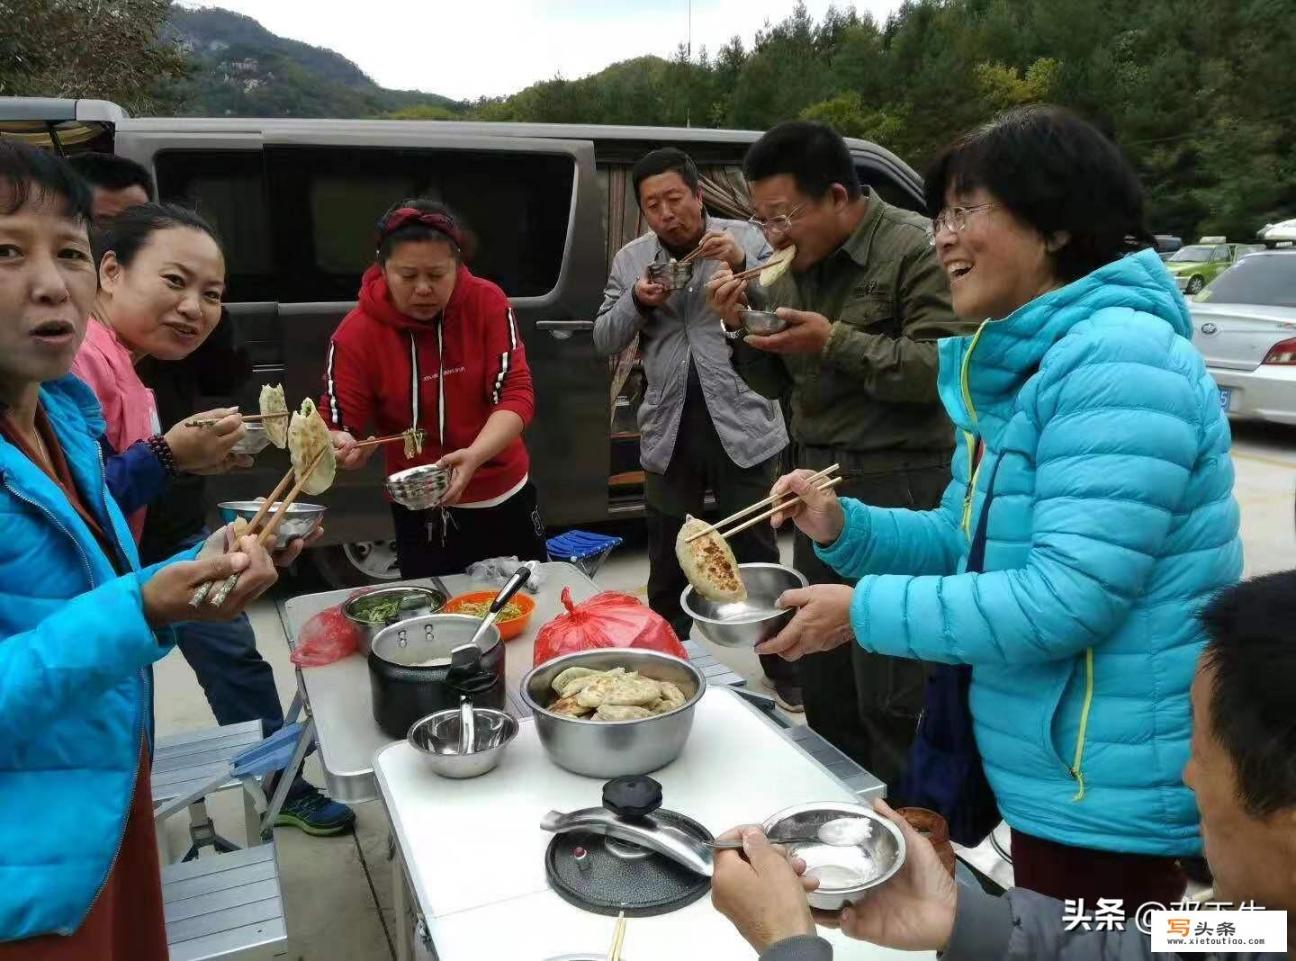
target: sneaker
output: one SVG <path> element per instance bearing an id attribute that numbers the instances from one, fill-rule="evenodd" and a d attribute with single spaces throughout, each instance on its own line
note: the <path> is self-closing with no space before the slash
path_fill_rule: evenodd
<path id="1" fill-rule="evenodd" d="M 800 686 L 781 682 L 773 681 L 770 685 L 773 689 L 776 702 L 786 712 L 797 714 L 803 714 L 805 710 L 803 700 L 802 690 Z"/>
<path id="2" fill-rule="evenodd" d="M 314 787 L 301 781 L 301 787 L 294 785 L 274 822 L 276 827 L 295 827 L 312 836 L 321 837 L 335 836 L 351 830 L 355 822 L 355 814 L 348 806 L 331 800 Z"/>

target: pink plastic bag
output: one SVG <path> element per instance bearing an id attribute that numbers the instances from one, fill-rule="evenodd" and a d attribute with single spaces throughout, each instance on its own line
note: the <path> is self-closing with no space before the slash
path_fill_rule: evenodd
<path id="1" fill-rule="evenodd" d="M 335 662 L 357 651 L 359 642 L 359 628 L 344 616 L 342 606 L 338 605 L 321 612 L 310 619 L 302 628 L 296 646 L 289 657 L 295 665 L 306 667 L 324 666 Z"/>
<path id="2" fill-rule="evenodd" d="M 667 622 L 632 595 L 612 592 L 601 593 L 578 605 L 574 604 L 569 589 L 563 589 L 561 600 L 568 613 L 560 615 L 540 629 L 535 642 L 533 663 L 537 666 L 555 657 L 576 652 L 604 648 L 636 648 L 653 650 L 687 660 L 688 654 Z"/>

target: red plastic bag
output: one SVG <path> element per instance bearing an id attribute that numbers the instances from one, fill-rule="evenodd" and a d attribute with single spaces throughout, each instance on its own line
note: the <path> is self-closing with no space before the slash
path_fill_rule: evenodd
<path id="1" fill-rule="evenodd" d="M 342 611 L 342 604 L 321 612 L 310 619 L 303 627 L 290 657 L 294 664 L 305 667 L 324 666 L 335 662 L 357 651 L 359 642 L 359 628 L 345 617 Z M 365 591 L 357 591 L 352 597 Z"/>
<path id="2" fill-rule="evenodd" d="M 539 629 L 534 647 L 534 665 L 539 665 L 555 657 L 576 652 L 604 648 L 636 648 L 653 650 L 687 660 L 688 654 L 668 623 L 634 596 L 615 592 L 601 593 L 578 605 L 574 603 L 569 589 L 563 589 L 561 600 L 567 611 Z"/>

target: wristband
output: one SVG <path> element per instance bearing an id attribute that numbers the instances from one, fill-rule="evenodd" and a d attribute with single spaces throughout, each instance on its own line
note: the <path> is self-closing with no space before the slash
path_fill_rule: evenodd
<path id="1" fill-rule="evenodd" d="M 163 467 L 168 476 L 174 478 L 178 476 L 181 472 L 175 459 L 174 454 L 169 444 L 161 434 L 155 434 L 146 439 L 146 444 Z"/>

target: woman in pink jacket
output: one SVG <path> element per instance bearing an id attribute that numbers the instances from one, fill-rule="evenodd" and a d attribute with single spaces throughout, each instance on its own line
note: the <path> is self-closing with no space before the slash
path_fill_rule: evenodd
<path id="1" fill-rule="evenodd" d="M 224 258 L 213 229 L 193 211 L 175 205 L 150 203 L 130 208 L 103 224 L 94 234 L 94 253 L 99 273 L 99 290 L 83 344 L 73 365 L 73 372 L 92 387 L 103 409 L 107 427 L 107 439 L 115 450 L 124 451 L 136 444 L 146 444 L 169 473 L 219 473 L 236 466 L 250 466 L 250 458 L 230 451 L 246 432 L 237 410 L 223 409 L 197 414 L 195 418 L 218 418 L 213 428 L 190 427 L 181 422 L 162 433 L 153 396 L 134 370 L 134 364 L 147 355 L 163 360 L 181 360 L 199 347 L 220 321 L 225 272 Z M 143 526 L 144 508 L 128 517 L 137 541 Z"/>

